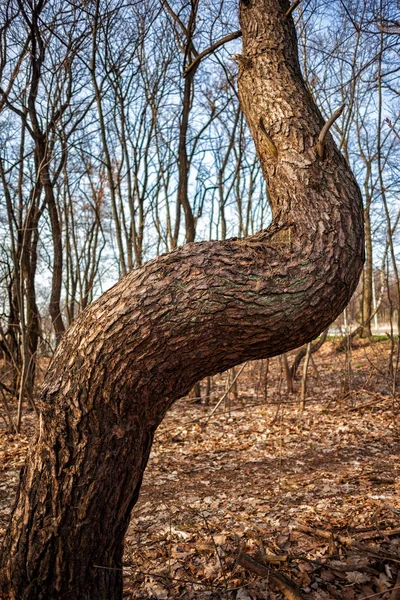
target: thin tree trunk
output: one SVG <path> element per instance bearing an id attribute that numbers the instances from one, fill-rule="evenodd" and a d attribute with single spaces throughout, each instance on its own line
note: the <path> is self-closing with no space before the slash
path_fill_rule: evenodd
<path id="1" fill-rule="evenodd" d="M 351 172 L 328 134 L 322 160 L 315 149 L 323 121 L 304 84 L 298 62 L 295 30 L 292 18 L 284 18 L 290 3 L 286 0 L 255 0 L 241 3 L 240 17 L 243 36 L 243 59 L 240 63 L 239 82 L 240 98 L 269 187 L 274 216 L 271 227 L 245 240 L 190 243 L 133 271 L 81 314 L 60 341 L 42 390 L 40 426 L 37 439 L 23 469 L 16 503 L 1 555 L 0 589 L 11 600 L 120 600 L 122 596 L 122 560 L 124 536 L 133 507 L 136 503 L 154 432 L 171 404 L 189 391 L 196 381 L 252 359 L 274 356 L 311 341 L 341 313 L 355 289 L 363 262 L 364 242 L 360 193 Z"/>
<path id="2" fill-rule="evenodd" d="M 286 380 L 287 384 L 287 390 L 289 394 L 294 393 L 294 389 L 292 373 L 290 368 L 289 365 L 287 355 L 285 352 L 282 356 L 285 373 Z"/>
<path id="3" fill-rule="evenodd" d="M 179 175 L 177 200 L 177 217 L 175 225 L 174 240 L 174 249 L 178 244 L 180 220 L 178 213 L 183 206 L 185 221 L 186 242 L 192 242 L 195 238 L 195 221 L 189 199 L 188 190 L 188 181 L 190 164 L 187 152 L 187 138 L 189 122 L 189 118 L 192 102 L 192 92 L 195 72 L 196 68 L 185 78 L 182 106 L 182 112 L 180 124 L 178 159 L 178 171 Z"/>
<path id="4" fill-rule="evenodd" d="M 237 404 L 238 398 L 238 388 L 236 374 L 236 370 L 234 366 L 231 370 L 231 374 L 230 375 L 232 382 L 231 395 L 234 403 Z"/>
<path id="5" fill-rule="evenodd" d="M 190 397 L 195 401 L 199 403 L 201 402 L 201 387 L 200 382 L 196 382 L 192 389 L 190 393 Z"/>
<path id="6" fill-rule="evenodd" d="M 49 311 L 54 329 L 57 344 L 59 343 L 62 336 L 65 332 L 65 327 L 62 316 L 61 303 L 62 278 L 63 270 L 63 259 L 62 236 L 61 225 L 59 215 L 59 210 L 54 195 L 54 189 L 49 174 L 47 166 L 45 167 L 41 175 L 44 179 L 43 187 L 50 217 L 53 247 L 52 281 L 49 307 Z"/>
<path id="7" fill-rule="evenodd" d="M 211 381 L 212 381 L 210 376 L 209 375 L 206 379 L 205 401 L 205 403 L 207 407 L 210 403 L 211 387 Z"/>
<path id="8" fill-rule="evenodd" d="M 363 335 L 368 336 L 372 335 L 371 326 L 372 321 L 371 317 L 373 310 L 373 259 L 372 238 L 370 214 L 370 209 L 368 205 L 364 211 L 364 215 L 366 247 L 366 252 L 363 282 L 362 311 L 362 323 L 365 323 L 362 333 Z"/>
<path id="9" fill-rule="evenodd" d="M 190 71 L 185 78 L 182 101 L 182 109 L 179 127 L 178 162 L 178 185 L 176 211 L 176 218 L 173 239 L 173 250 L 177 247 L 179 239 L 181 207 L 183 208 L 185 219 L 185 236 L 186 242 L 194 242 L 196 231 L 196 224 L 189 198 L 188 188 L 189 180 L 189 172 L 191 164 L 191 159 L 188 155 L 187 146 L 190 113 L 192 108 L 195 74 L 198 67 L 198 63 Z M 184 46 L 185 54 L 183 63 L 184 69 L 191 63 L 195 54 L 197 54 L 193 44 L 193 35 L 196 27 L 198 4 L 198 0 L 195 0 L 190 3 L 191 9 L 187 26 L 184 33 L 186 37 Z"/>
<path id="10" fill-rule="evenodd" d="M 268 386 L 269 366 L 269 358 L 267 358 L 266 361 L 265 370 L 262 383 L 263 383 L 263 392 L 264 402 L 267 402 L 268 396 Z"/>
<path id="11" fill-rule="evenodd" d="M 306 401 L 307 381 L 308 373 L 308 368 L 311 355 L 311 343 L 307 343 L 307 349 L 303 367 L 303 372 L 301 386 L 301 407 L 302 413 L 305 409 Z"/>
<path id="12" fill-rule="evenodd" d="M 294 359 L 292 364 L 291 371 L 292 379 L 296 379 L 296 374 L 302 360 L 306 356 L 307 350 L 307 346 L 305 345 L 298 351 Z M 322 346 L 325 342 L 328 334 L 329 328 L 326 328 L 324 332 L 321 335 L 318 340 L 314 341 L 311 345 L 311 354 L 317 353 Z"/>

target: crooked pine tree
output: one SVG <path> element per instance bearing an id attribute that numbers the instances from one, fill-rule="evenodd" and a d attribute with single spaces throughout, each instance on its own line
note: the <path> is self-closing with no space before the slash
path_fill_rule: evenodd
<path id="1" fill-rule="evenodd" d="M 239 7 L 244 49 L 239 60 L 239 90 L 241 104 L 253 136 L 271 198 L 274 219 L 270 227 L 247 239 L 188 244 L 135 270 L 85 310 L 62 339 L 46 377 L 41 396 L 39 433 L 24 467 L 11 520 L 1 556 L 1 585 L 3 597 L 12 600 L 120 600 L 122 596 L 122 561 L 124 537 L 132 509 L 137 500 L 154 433 L 171 403 L 189 391 L 196 381 L 251 359 L 275 356 L 312 340 L 343 310 L 355 288 L 363 264 L 364 244 L 361 196 L 351 171 L 328 133 L 324 141 L 319 139 L 324 122 L 304 83 L 299 66 L 295 29 L 287 0 L 244 0 Z"/>

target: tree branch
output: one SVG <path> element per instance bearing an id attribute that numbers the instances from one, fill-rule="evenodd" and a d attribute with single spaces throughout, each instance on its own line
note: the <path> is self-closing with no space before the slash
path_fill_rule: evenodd
<path id="1" fill-rule="evenodd" d="M 293 12 L 297 7 L 300 4 L 301 0 L 294 0 L 289 8 L 286 12 L 285 14 L 285 18 L 288 18 Z"/>
<path id="2" fill-rule="evenodd" d="M 324 155 L 325 143 L 325 139 L 328 132 L 330 128 L 342 113 L 345 107 L 344 103 L 340 108 L 336 110 L 323 127 L 318 138 L 317 146 L 317 150 L 318 156 L 322 159 Z"/>
<path id="3" fill-rule="evenodd" d="M 222 38 L 216 42 L 211 46 L 200 53 L 199 53 L 189 66 L 184 70 L 183 76 L 186 77 L 192 70 L 196 68 L 201 60 L 208 55 L 212 53 L 221 46 L 230 41 L 238 38 L 242 36 L 241 30 L 232 33 Z"/>

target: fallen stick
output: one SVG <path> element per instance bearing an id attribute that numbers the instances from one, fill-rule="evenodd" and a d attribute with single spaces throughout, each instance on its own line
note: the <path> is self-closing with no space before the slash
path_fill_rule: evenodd
<path id="1" fill-rule="evenodd" d="M 291 580 L 281 573 L 278 572 L 271 567 L 263 564 L 249 555 L 240 550 L 235 564 L 239 564 L 247 570 L 256 574 L 265 579 L 272 582 L 285 596 L 289 600 L 304 600 L 304 598 L 296 585 Z"/>
<path id="2" fill-rule="evenodd" d="M 340 535 L 327 531 L 298 524 L 294 528 L 298 531 L 326 539 L 332 542 L 339 542 L 344 545 L 358 550 L 366 554 L 369 554 L 380 559 L 384 558 L 400 564 L 400 555 L 395 555 L 379 548 L 365 545 L 352 538 Z M 400 533 L 398 529 L 393 530 L 389 530 L 381 532 L 381 536 L 388 537 L 391 535 L 396 535 Z M 374 536 L 370 536 L 371 539 Z"/>
<path id="3" fill-rule="evenodd" d="M 356 533 L 357 538 L 353 538 L 339 535 L 332 532 L 306 526 L 300 524 L 296 524 L 295 527 L 296 530 L 304 533 L 308 533 L 328 540 L 332 539 L 336 540 L 345 545 L 353 545 L 362 540 L 374 539 L 378 537 L 389 537 L 395 535 L 400 535 L 400 528 L 391 529 L 379 531 L 375 530 L 368 532 Z"/>
<path id="4" fill-rule="evenodd" d="M 297 524 L 293 527 L 298 531 L 308 534 L 313 535 L 317 537 L 321 537 L 328 540 L 336 540 L 343 544 L 348 545 L 352 545 L 355 540 L 351 538 L 344 536 L 338 535 L 328 531 L 299 524 Z"/>
<path id="5" fill-rule="evenodd" d="M 393 536 L 400 535 L 400 528 L 395 528 L 397 529 L 384 530 L 380 531 L 378 530 L 374 530 L 376 531 L 367 534 L 365 533 L 361 534 L 357 534 L 356 533 L 357 537 L 355 541 L 374 539 L 381 537 L 389 537 Z M 389 482 L 389 480 L 388 480 L 384 482 Z M 379 480 L 382 481 L 384 480 Z"/>

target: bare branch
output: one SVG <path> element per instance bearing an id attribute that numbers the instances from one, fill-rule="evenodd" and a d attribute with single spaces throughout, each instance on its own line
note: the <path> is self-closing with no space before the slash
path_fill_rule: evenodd
<path id="1" fill-rule="evenodd" d="M 239 30 L 232 33 L 222 38 L 216 42 L 211 46 L 200 53 L 199 53 L 189 66 L 184 70 L 183 76 L 186 77 L 193 69 L 197 67 L 200 61 L 208 55 L 212 53 L 221 46 L 230 41 L 238 38 L 242 36 L 242 32 Z"/>
<path id="2" fill-rule="evenodd" d="M 389 20 L 382 20 L 382 22 L 378 24 L 377 25 L 378 30 L 383 33 L 399 35 L 400 33 L 400 23 L 399 21 Z"/>
<path id="3" fill-rule="evenodd" d="M 342 113 L 345 107 L 344 103 L 340 108 L 336 110 L 323 127 L 318 138 L 317 146 L 317 150 L 318 156 L 322 159 L 324 154 L 325 144 L 325 139 L 328 132 L 330 128 Z"/>
<path id="4" fill-rule="evenodd" d="M 198 53 L 192 41 L 192 36 L 189 30 L 184 24 L 179 17 L 173 10 L 169 4 L 167 0 L 161 0 L 166 9 L 168 13 L 176 23 L 177 23 L 189 42 L 191 52 L 192 52 L 196 57 Z"/>
<path id="5" fill-rule="evenodd" d="M 293 12 L 297 7 L 300 4 L 301 0 L 294 0 L 289 8 L 286 12 L 285 14 L 285 18 L 288 18 Z"/>

